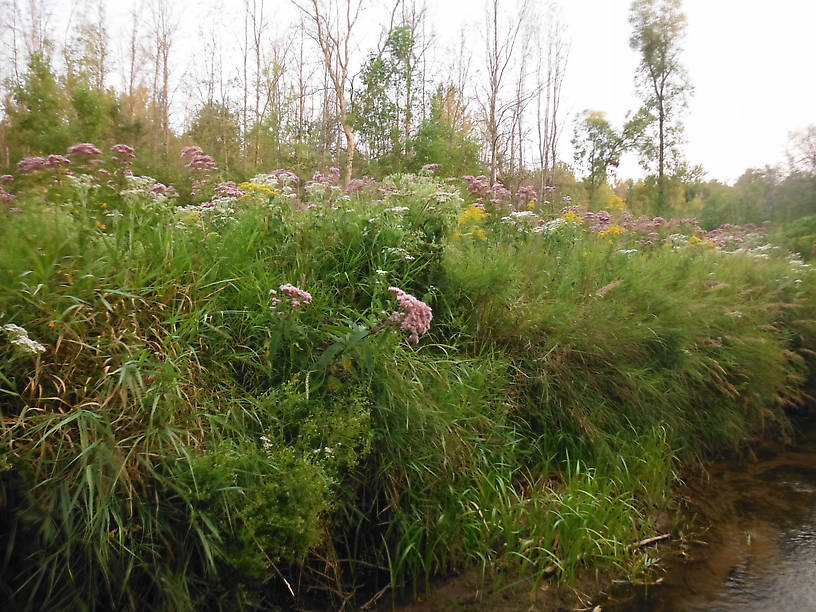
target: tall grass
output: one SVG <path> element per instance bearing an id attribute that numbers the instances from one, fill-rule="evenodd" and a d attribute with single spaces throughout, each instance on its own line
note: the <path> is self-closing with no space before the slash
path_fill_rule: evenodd
<path id="1" fill-rule="evenodd" d="M 0 409 L 3 417 L 0 483 L 1 595 L 14 609 L 169 609 L 298 607 L 315 600 L 330 608 L 359 603 L 389 588 L 422 588 L 432 578 L 466 568 L 568 578 L 583 564 L 612 565 L 633 573 L 644 564 L 630 544 L 652 533 L 655 510 L 666 506 L 681 466 L 730 448 L 758 432 L 791 433 L 786 409 L 803 403 L 812 366 L 814 290 L 813 271 L 778 254 L 728 253 L 702 245 L 659 246 L 630 253 L 627 235 L 610 239 L 570 226 L 549 234 L 525 233 L 486 221 L 484 237 L 457 231 L 462 204 L 431 180 L 397 177 L 386 205 L 358 196 L 346 207 L 302 209 L 280 200 L 249 200 L 233 219 L 190 218 L 149 202 L 100 193 L 55 204 L 21 202 L 22 213 L 0 212 L 0 325 L 21 325 L 46 351 L 27 355 L 0 336 Z M 434 325 L 418 346 L 383 323 L 395 307 L 387 288 L 395 284 L 432 305 Z M 291 282 L 312 293 L 313 303 L 300 309 L 272 309 L 269 290 Z"/>

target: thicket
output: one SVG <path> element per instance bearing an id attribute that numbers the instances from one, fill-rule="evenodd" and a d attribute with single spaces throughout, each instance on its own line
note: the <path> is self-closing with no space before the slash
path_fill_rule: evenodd
<path id="1" fill-rule="evenodd" d="M 813 360 L 816 279 L 809 265 L 768 244 L 759 230 L 745 227 L 707 234 L 698 224 L 569 209 L 547 216 L 535 199 L 485 191 L 479 176 L 448 184 L 427 175 L 397 175 L 344 192 L 323 174 L 301 188 L 288 172 L 262 176 L 242 185 L 222 184 L 204 204 L 186 205 L 147 178 L 100 173 L 97 165 L 66 175 L 58 163 L 7 183 L 17 200 L 0 208 L 0 470 L 0 596 L 12 609 L 221 609 L 359 605 L 402 587 L 422 588 L 430 578 L 465 569 L 568 579 L 582 566 L 615 566 L 633 577 L 650 569 L 650 553 L 629 545 L 655 533 L 654 514 L 667 507 L 681 467 L 732 448 L 754 434 L 791 434 L 788 408 L 803 406 Z M 392 285 L 432 307 L 433 323 L 415 345 L 400 326 Z"/>

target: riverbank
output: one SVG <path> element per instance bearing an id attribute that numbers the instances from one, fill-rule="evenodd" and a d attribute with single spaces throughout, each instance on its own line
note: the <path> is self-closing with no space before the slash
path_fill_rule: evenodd
<path id="1" fill-rule="evenodd" d="M 803 402 L 816 344 L 816 279 L 810 266 L 767 243 L 757 228 L 732 228 L 708 235 L 693 222 L 566 209 L 557 217 L 499 207 L 461 185 L 406 174 L 341 199 L 336 190 L 286 192 L 273 175 L 264 174 L 209 206 L 177 206 L 144 180 L 119 193 L 105 183 L 64 181 L 56 192 L 35 190 L 0 222 L 0 355 L 3 421 L 0 536 L 5 551 L 0 594 L 17 609 L 74 607 L 168 609 L 334 609 L 353 606 L 459 572 L 529 577 L 538 589 L 555 573 L 563 584 L 574 584 L 583 571 L 625 575 L 634 581 L 650 575 L 655 556 L 634 544 L 663 533 L 659 517 L 670 507 L 680 471 L 759 435 L 792 432 L 786 410 Z"/>
<path id="2" fill-rule="evenodd" d="M 437 583 L 418 597 L 404 596 L 402 603 L 384 605 L 377 609 L 410 612 L 469 610 L 515 611 L 520 610 L 593 610 L 597 607 L 608 612 L 648 612 L 708 610 L 812 610 L 816 604 L 816 592 L 812 583 L 801 578 L 812 573 L 816 558 L 816 427 L 812 421 L 797 421 L 795 437 L 784 442 L 777 439 L 756 439 L 715 461 L 689 469 L 673 492 L 672 508 L 659 519 L 661 535 L 641 542 L 649 548 L 650 570 L 635 583 L 622 572 L 579 570 L 574 580 L 562 585 L 555 575 L 539 585 L 528 577 L 483 577 L 474 572 Z"/>

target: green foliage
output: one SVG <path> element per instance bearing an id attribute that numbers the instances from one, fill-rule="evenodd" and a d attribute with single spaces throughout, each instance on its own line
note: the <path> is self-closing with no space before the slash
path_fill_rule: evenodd
<path id="1" fill-rule="evenodd" d="M 411 27 L 401 26 L 390 30 L 382 53 L 370 56 L 362 72 L 363 88 L 352 101 L 353 109 L 353 125 L 359 133 L 361 142 L 367 146 L 369 154 L 373 161 L 381 160 L 390 154 L 390 162 L 387 166 L 389 171 L 399 171 L 400 154 L 404 151 L 415 103 L 412 82 L 416 77 L 414 50 L 416 43 Z"/>
<path id="2" fill-rule="evenodd" d="M 479 173 L 479 145 L 474 136 L 461 102 L 452 86 L 447 88 L 440 87 L 432 98 L 429 116 L 421 125 L 410 145 L 413 154 L 409 166 L 411 170 L 418 171 L 426 164 L 440 164 L 439 175 L 444 176 L 459 176 Z"/>
<path id="3" fill-rule="evenodd" d="M 60 86 L 47 58 L 34 54 L 30 59 L 27 71 L 21 84 L 14 88 L 5 108 L 8 139 L 13 150 L 12 159 L 17 160 L 27 155 L 48 152 L 64 152 L 73 142 L 66 110 L 70 106 L 65 92 Z"/>
<path id="4" fill-rule="evenodd" d="M 681 0 L 634 0 L 631 6 L 629 20 L 633 30 L 630 39 L 630 47 L 638 53 L 640 58 L 636 79 L 644 105 L 645 116 L 651 116 L 650 125 L 646 126 L 648 137 L 641 140 L 641 153 L 644 167 L 654 169 L 658 178 L 658 214 L 665 213 L 665 176 L 680 160 L 679 146 L 682 139 L 683 126 L 680 120 L 680 115 L 686 106 L 688 94 L 692 91 L 685 69 L 681 62 L 682 42 L 687 23 L 683 13 Z"/>
<path id="5" fill-rule="evenodd" d="M 120 194 L 103 185 L 72 180 L 58 193 L 43 194 L 33 184 L 19 192 L 19 213 L 0 210 L 0 326 L 19 325 L 45 350 L 26 353 L 0 331 L 0 541 L 3 547 L 0 594 L 15 609 L 216 609 L 309 607 L 309 593 L 335 593 L 334 606 L 359 589 L 358 604 L 386 586 L 421 588 L 429 579 L 465 568 L 570 578 L 583 563 L 640 573 L 645 559 L 628 545 L 654 533 L 654 511 L 667 507 L 681 466 L 734 447 L 751 434 L 789 431 L 785 409 L 802 403 L 815 334 L 813 270 L 772 250 L 730 254 L 697 241 L 636 250 L 633 237 L 591 234 L 575 221 L 537 233 L 491 215 L 480 224 L 484 237 L 457 235 L 463 200 L 437 179 L 401 174 L 383 180 L 383 203 L 362 192 L 337 205 L 312 206 L 268 194 L 234 199 L 231 214 L 184 208 L 145 192 Z M 396 307 L 387 287 L 401 287 L 433 307 L 433 326 L 416 346 L 388 318 Z M 269 291 L 290 282 L 312 293 L 311 303 L 298 308 L 273 303 Z"/>

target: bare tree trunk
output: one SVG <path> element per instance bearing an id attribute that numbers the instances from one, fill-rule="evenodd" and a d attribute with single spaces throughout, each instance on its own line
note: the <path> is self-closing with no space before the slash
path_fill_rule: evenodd
<path id="1" fill-rule="evenodd" d="M 514 51 L 522 24 L 526 21 L 528 10 L 527 0 L 522 0 L 517 18 L 502 34 L 500 40 L 499 4 L 498 0 L 493 0 L 487 16 L 485 37 L 487 42 L 486 64 L 488 79 L 488 85 L 483 103 L 484 114 L 485 134 L 489 150 L 490 180 L 492 186 L 497 180 L 499 141 L 502 135 L 500 130 L 505 122 L 505 114 L 513 105 L 504 103 L 500 100 L 501 90 L 505 75 L 514 56 Z"/>
<path id="2" fill-rule="evenodd" d="M 351 83 L 350 69 L 351 53 L 351 38 L 362 9 L 363 0 L 332 0 L 327 7 L 318 0 L 312 0 L 310 7 L 295 3 L 301 11 L 308 16 L 313 28 L 311 34 L 321 50 L 328 79 L 331 83 L 337 104 L 338 120 L 346 141 L 346 160 L 344 178 L 346 185 L 350 182 L 352 177 L 356 143 L 352 122 L 350 97 L 347 91 Z M 394 14 L 402 0 L 395 0 L 392 12 L 392 23 Z"/>

